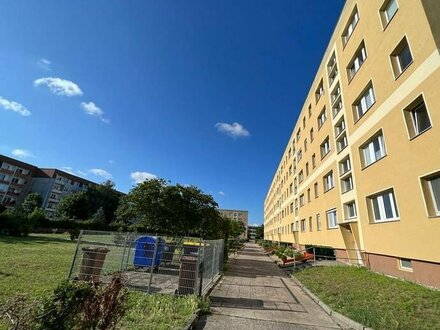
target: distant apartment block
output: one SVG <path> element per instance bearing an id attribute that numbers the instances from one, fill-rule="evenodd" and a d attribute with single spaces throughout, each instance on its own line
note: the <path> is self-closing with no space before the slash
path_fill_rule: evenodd
<path id="1" fill-rule="evenodd" d="M 19 204 L 28 193 L 31 187 L 33 176 L 38 170 L 35 166 L 19 161 L 15 159 L 0 155 L 0 204 L 8 208 L 12 208 Z"/>
<path id="2" fill-rule="evenodd" d="M 35 176 L 32 181 L 31 191 L 39 193 L 43 198 L 42 207 L 49 218 L 53 217 L 59 204 L 61 199 L 65 196 L 80 191 L 86 191 L 89 186 L 97 184 L 95 183 L 57 169 L 50 169 L 40 168 L 35 174 Z"/>
<path id="3" fill-rule="evenodd" d="M 258 226 L 248 226 L 248 238 L 252 240 L 254 240 L 256 237 L 256 233 Z"/>
<path id="4" fill-rule="evenodd" d="M 90 185 L 97 185 L 93 182 L 57 169 L 40 168 L 0 154 L 0 204 L 8 208 L 12 208 L 18 206 L 27 195 L 32 192 L 38 192 L 42 197 L 42 207 L 49 218 L 53 217 L 60 201 L 64 196 L 78 191 L 85 191 Z"/>
<path id="5" fill-rule="evenodd" d="M 267 240 L 290 243 L 302 248 L 307 244 L 334 247 L 338 260 L 366 266 L 375 271 L 440 288 L 440 103 L 440 23 L 440 0 L 373 0 L 363 1 L 347 0 L 311 87 L 275 173 L 264 203 L 264 235 Z"/>
<path id="6" fill-rule="evenodd" d="M 244 226 L 246 228 L 246 232 L 241 235 L 240 238 L 245 239 L 247 238 L 248 218 L 248 211 L 240 210 L 239 210 L 218 209 L 221 215 L 229 219 L 241 222 Z"/>

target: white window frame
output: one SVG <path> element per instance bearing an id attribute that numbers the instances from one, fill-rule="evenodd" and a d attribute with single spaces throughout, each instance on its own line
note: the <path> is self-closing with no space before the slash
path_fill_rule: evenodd
<path id="1" fill-rule="evenodd" d="M 399 220 L 400 219 L 396 201 L 393 188 L 368 197 L 371 208 L 373 219 L 372 219 L 374 223 L 379 223 Z M 392 217 L 388 218 L 386 216 L 386 209 L 384 201 L 384 196 L 388 195 L 392 214 Z M 377 200 L 377 207 L 380 214 L 376 214 L 374 206 L 374 200 Z"/>
<path id="2" fill-rule="evenodd" d="M 362 42 L 355 54 L 353 60 L 352 60 L 347 68 L 348 76 L 350 82 L 355 76 L 360 69 L 367 58 L 367 54 L 364 41 L 362 41 Z"/>
<path id="3" fill-rule="evenodd" d="M 326 120 L 327 120 L 326 109 L 324 108 L 320 113 L 318 116 L 318 130 L 322 127 Z"/>
<path id="4" fill-rule="evenodd" d="M 344 214 L 345 220 L 351 220 L 357 218 L 357 212 L 356 203 L 353 199 L 352 201 L 345 203 L 344 204 Z M 349 210 L 353 210 L 353 214 L 351 216 Z"/>
<path id="5" fill-rule="evenodd" d="M 330 190 L 335 187 L 334 183 L 334 179 L 333 170 L 329 172 L 323 177 L 324 185 L 324 192 L 326 192 Z"/>
<path id="6" fill-rule="evenodd" d="M 349 22 L 344 30 L 342 37 L 344 48 L 346 44 L 347 44 L 351 37 L 360 19 L 359 12 L 357 6 L 356 6 L 351 16 L 350 17 Z"/>
<path id="7" fill-rule="evenodd" d="M 337 143 L 337 149 L 338 153 L 345 149 L 348 145 L 348 139 L 346 134 L 344 133 L 338 138 Z"/>
<path id="8" fill-rule="evenodd" d="M 328 136 L 326 138 L 320 146 L 321 155 L 321 159 L 322 159 L 327 155 L 330 153 L 331 149 L 330 140 Z"/>
<path id="9" fill-rule="evenodd" d="M 397 1 L 398 0 L 389 0 L 385 1 L 380 10 L 381 12 L 383 28 L 385 29 L 396 14 L 397 13 L 399 9 L 399 5 Z M 393 2 L 394 2 L 396 6 L 396 10 L 393 12 L 391 16 L 389 16 L 388 11 L 388 10 Z"/>
<path id="10" fill-rule="evenodd" d="M 367 167 L 375 163 L 387 155 L 385 143 L 384 138 L 382 131 L 377 134 L 366 143 L 361 146 L 361 150 L 363 158 L 363 168 Z M 375 149 L 375 143 L 378 139 L 379 150 L 377 152 Z M 380 151 L 379 155 L 375 154 Z"/>
<path id="11" fill-rule="evenodd" d="M 376 102 L 376 99 L 373 84 L 369 83 L 368 87 L 364 90 L 360 96 L 354 104 L 355 111 L 356 111 L 355 115 L 356 121 L 357 121 L 363 117 L 368 111 Z M 369 102 L 366 101 L 369 100 Z"/>
<path id="12" fill-rule="evenodd" d="M 341 190 L 342 194 L 343 194 L 354 189 L 354 184 L 353 177 L 350 173 L 349 175 L 345 176 L 342 178 L 341 179 Z M 348 183 L 349 181 L 351 186 L 347 185 L 347 181 Z M 349 189 L 346 188 L 349 187 Z"/>
<path id="13" fill-rule="evenodd" d="M 399 268 L 402 270 L 407 271 L 411 271 L 412 273 L 413 269 L 412 261 L 411 259 L 401 258 L 399 260 Z M 404 266 L 402 262 L 403 260 L 405 261 L 409 261 L 409 262 L 411 266 L 411 267 Z"/>
<path id="14" fill-rule="evenodd" d="M 337 209 L 335 208 L 331 209 L 326 211 L 327 225 L 329 229 L 339 228 L 338 227 L 338 222 L 337 213 Z M 330 216 L 331 214 L 331 218 Z"/>
<path id="15" fill-rule="evenodd" d="M 438 176 L 430 179 L 426 179 L 428 182 L 429 190 L 431 197 L 434 209 L 436 216 L 440 216 L 440 202 L 438 205 L 437 203 L 432 185 L 432 181 L 435 180 L 440 180 L 440 176 Z"/>
<path id="16" fill-rule="evenodd" d="M 319 213 L 317 214 L 316 215 L 317 231 L 321 231 L 322 228 L 320 216 L 320 213 Z"/>
<path id="17" fill-rule="evenodd" d="M 351 171 L 351 162 L 350 157 L 347 157 L 345 158 L 339 162 L 339 166 L 340 176 L 341 176 Z M 345 163 L 348 162 L 348 166 L 346 170 L 345 170 L 345 166 L 344 163 Z M 343 171 L 344 169 L 345 171 Z"/>

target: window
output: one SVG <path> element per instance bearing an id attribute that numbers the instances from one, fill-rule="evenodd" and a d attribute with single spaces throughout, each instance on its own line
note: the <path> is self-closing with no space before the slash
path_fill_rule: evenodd
<path id="1" fill-rule="evenodd" d="M 405 119 L 409 134 L 411 139 L 417 136 L 425 131 L 431 127 L 431 123 L 429 115 L 422 94 L 418 97 L 408 106 L 404 109 L 404 113 Z"/>
<path id="2" fill-rule="evenodd" d="M 7 181 L 7 179 L 6 175 L 2 174 L 0 174 L 0 181 Z"/>
<path id="3" fill-rule="evenodd" d="M 352 201 L 345 204 L 344 205 L 345 220 L 349 220 L 357 217 L 357 214 L 355 201 Z"/>
<path id="4" fill-rule="evenodd" d="M 348 76 L 348 80 L 351 81 L 359 70 L 365 61 L 367 56 L 364 41 L 362 41 L 361 45 L 360 45 L 355 54 L 353 59 L 350 62 L 347 68 Z"/>
<path id="5" fill-rule="evenodd" d="M 329 137 L 327 137 L 321 145 L 320 147 L 321 153 L 321 159 L 325 157 L 330 151 L 330 146 Z"/>
<path id="6" fill-rule="evenodd" d="M 304 194 L 301 194 L 299 199 L 300 203 L 300 207 L 304 206 L 305 203 L 304 198 Z"/>
<path id="7" fill-rule="evenodd" d="M 310 189 L 311 188 L 307 189 L 307 200 L 309 204 L 311 201 L 311 193 Z"/>
<path id="8" fill-rule="evenodd" d="M 304 174 L 302 169 L 299 173 L 298 177 L 299 183 L 303 183 L 302 182 L 304 179 Z"/>
<path id="9" fill-rule="evenodd" d="M 349 22 L 345 29 L 344 30 L 342 37 L 343 45 L 345 46 L 350 38 L 359 20 L 359 14 L 357 8 L 358 7 L 355 7 L 351 16 L 350 17 Z"/>
<path id="10" fill-rule="evenodd" d="M 380 10 L 380 14 L 383 26 L 385 28 L 394 16 L 396 13 L 398 9 L 398 5 L 396 0 L 388 0 L 383 4 Z"/>
<path id="11" fill-rule="evenodd" d="M 326 192 L 334 187 L 333 171 L 331 171 L 323 177 L 324 185 L 324 192 Z"/>
<path id="12" fill-rule="evenodd" d="M 307 150 L 307 139 L 304 139 L 304 152 L 308 151 Z"/>
<path id="13" fill-rule="evenodd" d="M 336 145 L 337 143 L 337 149 L 338 153 L 340 152 L 347 147 L 348 143 L 348 141 L 347 137 L 345 133 L 343 133 L 338 139 Z"/>
<path id="14" fill-rule="evenodd" d="M 306 119 L 307 118 L 303 117 L 303 128 L 305 128 L 306 124 Z"/>
<path id="15" fill-rule="evenodd" d="M 295 199 L 295 216 L 299 215 L 298 214 L 298 199 Z"/>
<path id="16" fill-rule="evenodd" d="M 314 153 L 312 156 L 312 168 L 315 168 L 316 166 L 316 156 Z"/>
<path id="17" fill-rule="evenodd" d="M 326 212 L 327 218 L 327 222 L 328 228 L 337 228 L 338 226 L 337 214 L 337 210 L 335 209 L 333 209 Z"/>
<path id="18" fill-rule="evenodd" d="M 372 84 L 371 85 L 371 81 L 367 87 L 358 98 L 353 105 L 353 107 L 355 111 L 355 115 L 354 117 L 356 121 L 360 119 L 372 106 L 375 102 L 376 101 L 374 92 Z"/>
<path id="19" fill-rule="evenodd" d="M 329 86 L 333 85 L 332 84 L 335 80 L 338 74 L 337 64 L 336 61 L 336 57 L 335 53 L 333 53 L 327 65 L 328 74 L 329 80 Z"/>
<path id="20" fill-rule="evenodd" d="M 310 130 L 310 142 L 313 142 L 314 138 L 314 131 L 312 127 Z"/>
<path id="21" fill-rule="evenodd" d="M 352 175 L 349 175 L 341 179 L 341 187 L 342 193 L 345 193 L 353 189 L 354 187 Z"/>
<path id="22" fill-rule="evenodd" d="M 289 175 L 292 175 L 292 165 L 290 165 L 289 168 L 289 173 L 288 171 Z"/>
<path id="23" fill-rule="evenodd" d="M 373 222 L 380 222 L 396 220 L 398 219 L 398 212 L 396 206 L 393 189 L 391 189 L 369 197 L 368 198 L 371 208 L 371 213 L 373 218 Z"/>
<path id="24" fill-rule="evenodd" d="M 299 162 L 302 158 L 302 151 L 300 148 L 297 153 L 297 161 Z"/>
<path id="25" fill-rule="evenodd" d="M 343 106 L 342 100 L 343 99 L 339 98 L 333 103 L 332 107 L 333 117 L 337 117 L 335 116 L 342 110 Z"/>
<path id="26" fill-rule="evenodd" d="M 316 216 L 316 218 L 317 230 L 320 231 L 321 229 L 321 223 L 320 216 L 319 212 Z"/>
<path id="27" fill-rule="evenodd" d="M 311 117 L 312 113 L 312 108 L 311 103 L 308 108 L 308 113 L 309 119 Z"/>
<path id="28" fill-rule="evenodd" d="M 399 259 L 399 268 L 406 271 L 412 271 L 413 269 L 412 265 L 412 261 L 409 259 Z"/>
<path id="29" fill-rule="evenodd" d="M 384 157 L 386 153 L 383 135 L 381 130 L 377 135 L 372 138 L 365 144 L 361 148 L 361 154 L 363 162 L 364 167 L 368 166 Z"/>
<path id="30" fill-rule="evenodd" d="M 339 169 L 340 175 L 342 175 L 346 173 L 351 170 L 351 166 L 349 157 L 347 155 L 347 157 L 343 159 L 343 160 L 339 162 Z"/>
<path id="31" fill-rule="evenodd" d="M 335 132 L 335 136 L 337 137 L 344 131 L 345 131 L 346 126 L 344 117 L 340 117 L 342 118 L 336 123 L 334 128 Z"/>
<path id="32" fill-rule="evenodd" d="M 309 217 L 309 230 L 310 232 L 313 231 L 312 222 L 312 217 Z"/>
<path id="33" fill-rule="evenodd" d="M 318 182 L 315 182 L 314 185 L 314 193 L 316 199 L 319 195 L 319 193 Z"/>
<path id="34" fill-rule="evenodd" d="M 341 94 L 341 89 L 339 83 L 338 83 L 333 90 L 331 94 L 331 99 L 332 105 L 340 98 Z"/>
<path id="35" fill-rule="evenodd" d="M 440 172 L 435 173 L 426 177 L 422 178 L 422 187 L 427 208 L 429 216 L 440 216 Z"/>
<path id="36" fill-rule="evenodd" d="M 300 223 L 301 223 L 301 232 L 305 232 L 306 230 L 306 220 L 304 219 L 302 219 Z"/>
<path id="37" fill-rule="evenodd" d="M 407 40 L 405 36 L 402 40 L 393 51 L 390 56 L 395 78 L 401 75 L 406 69 L 413 61 L 413 58 L 409 46 L 409 45 Z"/>
<path id="38" fill-rule="evenodd" d="M 306 176 L 310 175 L 309 174 L 309 164 L 307 161 L 305 168 L 306 172 Z"/>
<path id="39" fill-rule="evenodd" d="M 323 83 L 322 79 L 320 83 L 319 83 L 318 87 L 315 92 L 316 102 L 316 104 L 324 93 Z"/>
<path id="40" fill-rule="evenodd" d="M 293 183 L 290 183 L 289 188 L 289 193 L 292 194 L 293 192 Z"/>
<path id="41" fill-rule="evenodd" d="M 296 135 L 296 142 L 298 143 L 301 136 L 301 129 L 299 129 Z"/>
<path id="42" fill-rule="evenodd" d="M 317 119 L 318 125 L 318 129 L 320 129 L 326 120 L 327 116 L 326 115 L 326 109 L 324 108 L 320 113 Z"/>

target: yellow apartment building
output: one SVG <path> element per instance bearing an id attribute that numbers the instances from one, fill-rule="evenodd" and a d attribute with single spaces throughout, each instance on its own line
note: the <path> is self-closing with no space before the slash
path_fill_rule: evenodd
<path id="1" fill-rule="evenodd" d="M 375 271 L 440 288 L 440 32 L 440 0 L 347 0 L 275 174 L 264 202 L 265 239 L 293 244 L 298 247 L 313 245 L 333 247 L 339 260 L 364 265 Z"/>

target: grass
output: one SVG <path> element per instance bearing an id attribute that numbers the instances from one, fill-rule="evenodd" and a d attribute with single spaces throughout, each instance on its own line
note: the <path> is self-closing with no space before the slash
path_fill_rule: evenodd
<path id="1" fill-rule="evenodd" d="M 429 289 L 413 283 L 380 275 L 363 268 L 340 266 L 333 267 L 313 267 L 294 274 L 296 278 L 334 310 L 358 322 L 375 329 L 440 329 L 440 291 Z"/>
<path id="2" fill-rule="evenodd" d="M 32 298 L 46 298 L 60 282 L 67 277 L 75 248 L 77 243 L 70 241 L 68 234 L 37 234 L 26 237 L 14 237 L 0 236 L 0 305 L 18 294 L 23 294 Z M 206 308 L 205 303 L 195 296 L 178 297 L 169 295 L 148 295 L 134 291 L 129 294 L 128 309 L 118 327 L 120 329 L 175 329 L 183 327 L 197 308 Z M 0 329 L 7 329 L 6 325 L 0 322 Z"/>

